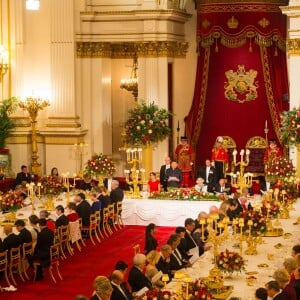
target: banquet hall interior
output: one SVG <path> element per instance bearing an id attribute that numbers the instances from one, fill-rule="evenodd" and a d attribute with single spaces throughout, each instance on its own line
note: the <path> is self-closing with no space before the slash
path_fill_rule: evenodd
<path id="1" fill-rule="evenodd" d="M 7 225 L 16 233 L 15 219 L 23 219 L 29 229 L 29 216 L 47 208 L 52 219 L 57 219 L 56 207 L 61 204 L 65 209 L 81 191 L 83 184 L 93 182 L 101 188 L 108 180 L 117 180 L 125 196 L 106 217 L 102 212 L 95 231 L 83 231 L 87 236 L 64 249 L 60 248 L 57 260 L 59 270 L 46 266 L 43 281 L 34 281 L 34 268 L 29 267 L 22 276 L 8 274 L 8 282 L 0 263 L 0 299 L 72 299 L 81 294 L 89 299 L 94 291 L 93 282 L 96 276 L 110 276 L 117 261 L 124 260 L 130 270 L 136 253 L 144 253 L 146 225 L 156 224 L 157 252 L 165 244 L 178 226 L 184 227 L 188 218 L 197 219 L 200 212 L 209 213 L 211 207 L 220 208 L 224 201 L 229 208 L 232 198 L 248 189 L 254 219 L 249 220 L 244 210 L 237 219 L 219 222 L 213 216 L 197 224 L 203 235 L 204 227 L 213 225 L 206 243 L 210 245 L 178 278 L 164 280 L 165 299 L 201 299 L 188 297 L 189 280 L 208 278 L 206 300 L 220 294 L 212 284 L 211 275 L 218 268 L 215 278 L 222 277 L 218 291 L 224 288 L 222 299 L 254 299 L 255 290 L 272 280 L 274 271 L 283 267 L 282 263 L 292 252 L 292 247 L 299 243 L 299 209 L 298 192 L 300 172 L 300 86 L 299 81 L 300 59 L 300 0 L 10 0 L 1 0 L 0 7 L 0 132 L 0 239 L 5 240 Z M 183 177 L 181 185 L 153 193 L 148 190 L 149 172 L 155 172 L 157 179 L 167 157 L 177 162 Z M 214 182 L 210 192 L 195 191 L 194 187 L 208 159 L 217 167 L 221 161 L 220 175 Z M 245 263 L 231 278 L 217 263 L 219 256 L 228 250 L 239 253 Z M 10 202 L 19 184 L 17 175 L 25 165 L 32 179 L 23 185 L 26 200 L 22 203 Z M 252 235 L 255 212 L 263 218 L 264 229 Z M 214 189 L 224 177 L 233 194 L 227 195 Z M 24 262 L 10 268 L 8 259 L 6 269 L 17 274 L 24 271 Z M 272 143 L 277 144 L 279 155 L 271 161 L 269 153 Z M 180 159 L 180 146 L 190 148 L 184 159 L 185 167 Z M 53 183 L 51 178 L 54 167 L 59 173 L 59 184 Z M 147 299 L 163 297 L 148 294 Z M 142 109 L 148 109 L 144 118 Z M 84 192 L 89 201 L 90 192 Z"/>

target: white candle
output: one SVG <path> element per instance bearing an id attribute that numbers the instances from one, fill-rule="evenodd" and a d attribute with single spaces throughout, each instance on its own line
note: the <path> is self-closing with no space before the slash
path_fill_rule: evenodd
<path id="1" fill-rule="evenodd" d="M 75 188 L 76 178 L 76 173 L 74 173 L 73 176 L 73 185 Z"/>
<path id="2" fill-rule="evenodd" d="M 267 129 L 268 128 L 267 121 L 266 119 L 265 124 L 265 129 Z"/>

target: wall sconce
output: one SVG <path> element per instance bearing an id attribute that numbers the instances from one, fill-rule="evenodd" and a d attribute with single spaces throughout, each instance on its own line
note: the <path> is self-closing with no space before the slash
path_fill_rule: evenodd
<path id="1" fill-rule="evenodd" d="M 40 6 L 40 0 L 26 0 L 26 9 L 29 10 L 39 10 Z"/>
<path id="2" fill-rule="evenodd" d="M 9 65 L 9 54 L 8 49 L 7 51 L 3 45 L 0 45 L 0 82 L 1 80 L 3 75 L 8 71 Z"/>
<path id="3" fill-rule="evenodd" d="M 135 55 L 133 59 L 133 62 L 131 74 L 130 78 L 121 79 L 120 89 L 124 89 L 132 93 L 133 96 L 135 101 L 137 101 L 138 93 L 138 79 L 137 75 L 138 65 L 137 56 Z"/>

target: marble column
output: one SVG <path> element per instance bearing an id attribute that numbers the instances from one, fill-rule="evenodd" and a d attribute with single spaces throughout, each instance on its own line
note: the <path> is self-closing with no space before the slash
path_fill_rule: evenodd
<path id="1" fill-rule="evenodd" d="M 288 60 L 288 66 L 290 89 L 289 91 L 290 95 L 290 108 L 292 109 L 300 106 L 300 88 L 299 81 L 300 59 L 300 30 L 299 32 L 300 24 L 300 0 L 293 0 L 289 2 L 289 6 L 285 7 L 281 7 L 283 13 L 288 16 L 288 22 L 289 26 L 288 31 L 287 50 Z M 290 157 L 296 167 L 297 171 L 297 176 L 300 177 L 300 152 L 299 154 L 300 147 L 290 146 Z"/>

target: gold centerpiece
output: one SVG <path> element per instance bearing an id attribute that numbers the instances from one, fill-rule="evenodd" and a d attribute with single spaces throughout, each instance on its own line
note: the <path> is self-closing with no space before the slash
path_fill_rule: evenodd
<path id="1" fill-rule="evenodd" d="M 32 151 L 31 160 L 31 172 L 36 175 L 41 176 L 42 174 L 41 165 L 42 164 L 38 162 L 39 155 L 38 157 L 37 135 L 36 127 L 38 112 L 46 107 L 50 105 L 48 101 L 38 98 L 37 98 L 30 97 L 25 100 L 27 101 L 21 102 L 19 103 L 19 107 L 28 112 L 31 123 L 31 145 Z"/>

